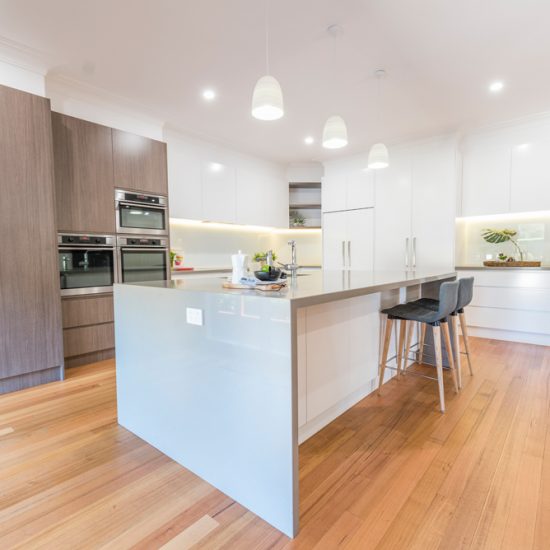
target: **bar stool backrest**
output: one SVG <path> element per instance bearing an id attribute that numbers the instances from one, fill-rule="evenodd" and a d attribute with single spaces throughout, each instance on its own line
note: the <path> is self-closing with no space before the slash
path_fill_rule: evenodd
<path id="1" fill-rule="evenodd" d="M 439 300 L 438 319 L 441 320 L 451 315 L 456 310 L 458 298 L 459 280 L 451 282 L 445 282 L 440 285 Z"/>
<path id="2" fill-rule="evenodd" d="M 459 286 L 457 308 L 458 312 L 468 305 L 469 305 L 472 300 L 473 296 L 474 277 L 468 277 L 459 279 Z"/>

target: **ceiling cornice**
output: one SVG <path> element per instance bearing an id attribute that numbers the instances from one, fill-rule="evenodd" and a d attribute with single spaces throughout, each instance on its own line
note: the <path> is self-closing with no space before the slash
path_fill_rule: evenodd
<path id="1" fill-rule="evenodd" d="M 3 36 L 0 36 L 0 60 L 2 61 L 39 74 L 45 76 L 50 68 L 53 64 L 52 56 L 45 52 L 32 48 Z"/>

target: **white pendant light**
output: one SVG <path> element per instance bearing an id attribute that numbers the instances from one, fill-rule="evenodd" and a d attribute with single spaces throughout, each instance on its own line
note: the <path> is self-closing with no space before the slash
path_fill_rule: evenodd
<path id="1" fill-rule="evenodd" d="M 368 169 L 380 169 L 385 168 L 389 166 L 389 155 L 387 147 L 382 143 L 377 143 L 372 146 L 369 152 L 368 159 Z"/>
<path id="2" fill-rule="evenodd" d="M 253 93 L 251 114 L 254 118 L 265 121 L 277 120 L 284 115 L 283 98 L 282 90 L 280 84 L 274 77 L 269 74 L 269 32 L 268 9 L 268 0 L 265 0 L 265 41 L 266 63 L 266 75 L 260 78 L 255 85 Z"/>
<path id="3" fill-rule="evenodd" d="M 323 139 L 322 144 L 324 148 L 331 149 L 337 149 L 346 146 L 348 142 L 347 133 L 347 128 L 345 122 L 341 116 L 333 115 L 328 118 L 324 126 L 323 133 Z"/>
<path id="4" fill-rule="evenodd" d="M 385 144 L 381 143 L 376 143 L 371 148 L 369 152 L 367 165 L 369 169 L 373 169 L 376 170 L 385 168 L 389 166 L 389 153 Z M 375 71 L 375 76 L 378 81 L 378 104 L 379 114 L 378 118 L 380 122 L 381 107 L 380 94 L 380 80 L 385 77 L 386 73 L 384 69 L 379 69 Z"/>
<path id="5" fill-rule="evenodd" d="M 275 120 L 281 118 L 284 114 L 282 90 L 278 81 L 272 75 L 267 75 L 260 78 L 257 82 L 253 91 L 252 108 L 252 116 L 257 119 L 266 121 Z"/>
<path id="6" fill-rule="evenodd" d="M 322 146 L 327 149 L 338 149 L 344 147 L 348 144 L 347 129 L 346 123 L 342 117 L 338 115 L 331 115 L 326 121 L 323 129 Z M 331 76 L 331 82 L 338 79 L 334 77 L 337 68 L 336 63 L 336 39 L 343 35 L 343 29 L 339 24 L 334 24 L 327 27 L 327 32 L 333 40 L 333 58 L 334 70 Z"/>

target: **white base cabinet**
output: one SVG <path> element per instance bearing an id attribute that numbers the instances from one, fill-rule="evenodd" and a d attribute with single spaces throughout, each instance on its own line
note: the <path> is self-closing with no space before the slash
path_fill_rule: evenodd
<path id="1" fill-rule="evenodd" d="M 342 413 L 377 387 L 380 314 L 380 294 L 373 294 L 346 300 L 303 308 L 298 311 L 298 418 L 300 430 L 300 441 L 305 440 Z"/>

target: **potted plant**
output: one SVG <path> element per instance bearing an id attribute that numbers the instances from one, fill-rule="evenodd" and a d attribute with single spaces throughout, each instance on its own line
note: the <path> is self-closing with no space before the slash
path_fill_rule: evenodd
<path id="1" fill-rule="evenodd" d="M 290 223 L 292 227 L 301 227 L 305 226 L 305 217 L 298 212 L 300 211 L 294 210 L 293 210 L 289 212 L 290 218 Z"/>
<path id="2" fill-rule="evenodd" d="M 257 262 L 259 263 L 261 268 L 265 266 L 266 265 L 266 261 L 267 253 L 265 252 L 256 252 L 253 257 L 253 261 Z M 274 261 L 277 259 L 277 255 L 273 252 L 272 256 Z"/>
<path id="3" fill-rule="evenodd" d="M 503 266 L 508 267 L 540 267 L 541 263 L 540 261 L 525 261 L 525 253 L 519 245 L 516 239 L 517 231 L 510 229 L 505 229 L 499 230 L 486 228 L 482 230 L 481 234 L 483 239 L 487 242 L 493 244 L 501 244 L 509 241 L 514 247 L 519 257 L 519 262 L 512 256 L 508 256 L 501 252 L 498 256 L 500 261 L 485 261 L 483 265 L 490 267 L 499 267 Z"/>

